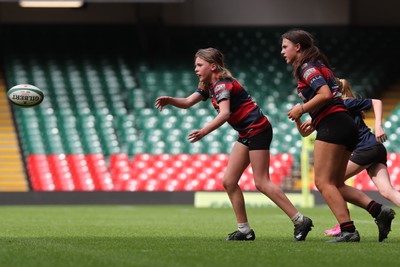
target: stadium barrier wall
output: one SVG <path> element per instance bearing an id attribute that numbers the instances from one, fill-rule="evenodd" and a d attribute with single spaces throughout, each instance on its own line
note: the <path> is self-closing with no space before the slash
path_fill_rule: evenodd
<path id="1" fill-rule="evenodd" d="M 157 192 L 0 192 L 0 205 L 195 205 L 196 198 L 200 198 L 200 202 L 196 202 L 198 207 L 226 207 L 230 205 L 226 203 L 227 196 L 225 192 L 197 192 L 193 191 L 187 192 L 162 192 Z M 267 206 L 271 203 L 269 199 L 262 196 L 262 194 L 257 192 L 245 192 L 246 205 L 253 206 Z M 363 191 L 368 195 L 375 200 L 385 205 L 393 206 L 393 204 L 381 196 L 378 191 Z M 313 200 L 313 205 L 325 205 L 325 202 L 321 195 L 318 191 L 311 191 L 310 193 Z M 297 198 L 301 200 L 301 194 L 298 192 L 286 192 L 293 201 Z M 301 206 L 301 202 L 297 201 L 295 204 Z"/>

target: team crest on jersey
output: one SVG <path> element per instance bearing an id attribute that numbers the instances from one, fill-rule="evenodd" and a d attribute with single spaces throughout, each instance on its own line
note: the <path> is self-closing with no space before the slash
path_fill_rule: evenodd
<path id="1" fill-rule="evenodd" d="M 225 84 L 219 84 L 221 85 L 217 85 L 215 89 L 216 94 L 217 93 L 222 90 L 225 90 L 226 88 Z"/>
<path id="2" fill-rule="evenodd" d="M 303 75 L 304 79 L 307 80 L 310 75 L 316 72 L 316 69 L 315 68 L 311 68 L 307 70 L 306 70 Z"/>

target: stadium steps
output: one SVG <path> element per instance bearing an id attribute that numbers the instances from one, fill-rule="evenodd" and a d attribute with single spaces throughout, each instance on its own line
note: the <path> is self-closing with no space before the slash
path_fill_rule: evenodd
<path id="1" fill-rule="evenodd" d="M 28 183 L 26 179 L 17 139 L 10 110 L 9 102 L 7 100 L 4 86 L 0 84 L 0 191 L 12 191 L 14 192 L 29 191 Z"/>
<path id="2" fill-rule="evenodd" d="M 399 84 L 395 84 L 391 86 L 385 91 L 384 91 L 382 96 L 380 99 L 382 100 L 383 104 L 383 115 L 382 113 L 383 120 L 391 114 L 396 108 L 399 105 L 400 101 L 400 82 Z M 365 113 L 365 122 L 373 131 L 375 122 L 375 117 L 373 109 L 372 109 Z"/>

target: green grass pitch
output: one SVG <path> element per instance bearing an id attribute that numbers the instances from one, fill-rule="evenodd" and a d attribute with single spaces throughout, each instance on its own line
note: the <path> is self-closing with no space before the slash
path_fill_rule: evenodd
<path id="1" fill-rule="evenodd" d="M 257 236 L 255 242 L 231 242 L 223 241 L 227 234 L 235 230 L 237 225 L 231 208 L 196 208 L 189 206 L 0 206 L 0 266 L 4 267 L 31 266 L 50 267 L 77 266 L 142 266 L 146 267 L 159 266 L 216 266 L 220 267 L 247 266 L 321 266 L 325 267 L 332 266 L 397 266 L 399 261 L 400 237 L 400 225 L 397 217 L 393 222 L 389 239 L 382 243 L 378 242 L 377 226 L 367 212 L 358 208 L 351 209 L 352 216 L 361 235 L 361 243 L 344 243 L 332 244 L 324 242 L 330 238 L 323 236 L 323 230 L 334 226 L 336 220 L 326 206 L 299 210 L 304 214 L 312 218 L 315 226 L 305 242 L 293 242 L 293 227 L 291 221 L 280 209 L 272 207 L 254 207 L 248 208 L 249 221 Z M 396 208 L 398 215 L 400 210 Z"/>

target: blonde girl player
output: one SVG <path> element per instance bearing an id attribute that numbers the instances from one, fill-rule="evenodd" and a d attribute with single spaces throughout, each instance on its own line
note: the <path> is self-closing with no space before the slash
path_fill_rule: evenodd
<path id="1" fill-rule="evenodd" d="M 383 144 L 387 138 L 386 134 L 382 127 L 382 104 L 381 100 L 375 99 L 357 99 L 354 95 L 350 85 L 346 79 L 336 79 L 340 87 L 345 106 L 349 111 L 357 124 L 359 131 L 359 141 L 348 162 L 346 171 L 345 178 L 348 179 L 366 169 L 371 179 L 379 191 L 381 195 L 400 208 L 400 192 L 396 191 L 391 184 L 386 162 L 387 162 L 387 151 Z M 395 214 L 393 209 L 385 207 L 369 198 L 365 193 L 346 185 L 341 188 L 341 192 L 345 199 L 349 202 L 367 210 L 375 220 L 379 230 L 379 240 L 380 242 L 387 238 L 388 234 L 391 229 L 391 224 Z M 369 110 L 372 108 L 375 115 L 375 133 L 374 135 L 365 123 L 363 111 Z M 340 227 L 335 226 L 334 228 L 325 231 L 325 234 L 334 236 L 340 234 Z M 310 126 L 308 121 L 298 127 L 306 129 Z"/>
<path id="2" fill-rule="evenodd" d="M 227 236 L 226 240 L 233 241 L 240 240 L 249 241 L 255 239 L 255 234 L 248 221 L 243 193 L 238 183 L 242 174 L 250 163 L 252 167 L 255 185 L 258 190 L 268 197 L 287 214 L 294 224 L 294 241 L 304 241 L 313 224 L 312 220 L 299 212 L 289 200 L 280 187 L 271 182 L 269 174 L 269 164 L 270 158 L 269 149 L 273 134 L 271 124 L 247 92 L 225 66 L 223 53 L 214 48 L 199 49 L 195 55 L 195 72 L 199 79 L 199 88 L 187 98 L 179 98 L 167 96 L 162 96 L 156 99 L 155 107 L 161 111 L 165 106 L 170 105 L 180 108 L 186 109 L 201 101 L 210 99 L 217 113 L 216 117 L 202 128 L 194 130 L 188 134 L 188 141 L 193 143 L 198 141 L 211 132 L 227 122 L 238 132 L 238 140 L 234 143 L 223 179 L 223 185 L 230 199 L 238 224 L 238 229 Z"/>
<path id="3" fill-rule="evenodd" d="M 345 173 L 348 160 L 358 141 L 358 132 L 356 124 L 347 111 L 339 94 L 335 77 L 326 58 L 315 44 L 311 34 L 303 30 L 295 29 L 287 32 L 281 36 L 282 45 L 281 54 L 287 63 L 293 66 L 293 75 L 297 82 L 297 92 L 304 104 L 295 105 L 288 113 L 289 119 L 296 121 L 307 111 L 310 115 L 317 134 L 314 146 L 314 162 L 315 184 L 339 223 L 341 228 L 341 234 L 328 242 L 360 242 L 360 236 L 351 218 L 345 201 L 338 188 L 343 185 L 345 180 Z"/>

